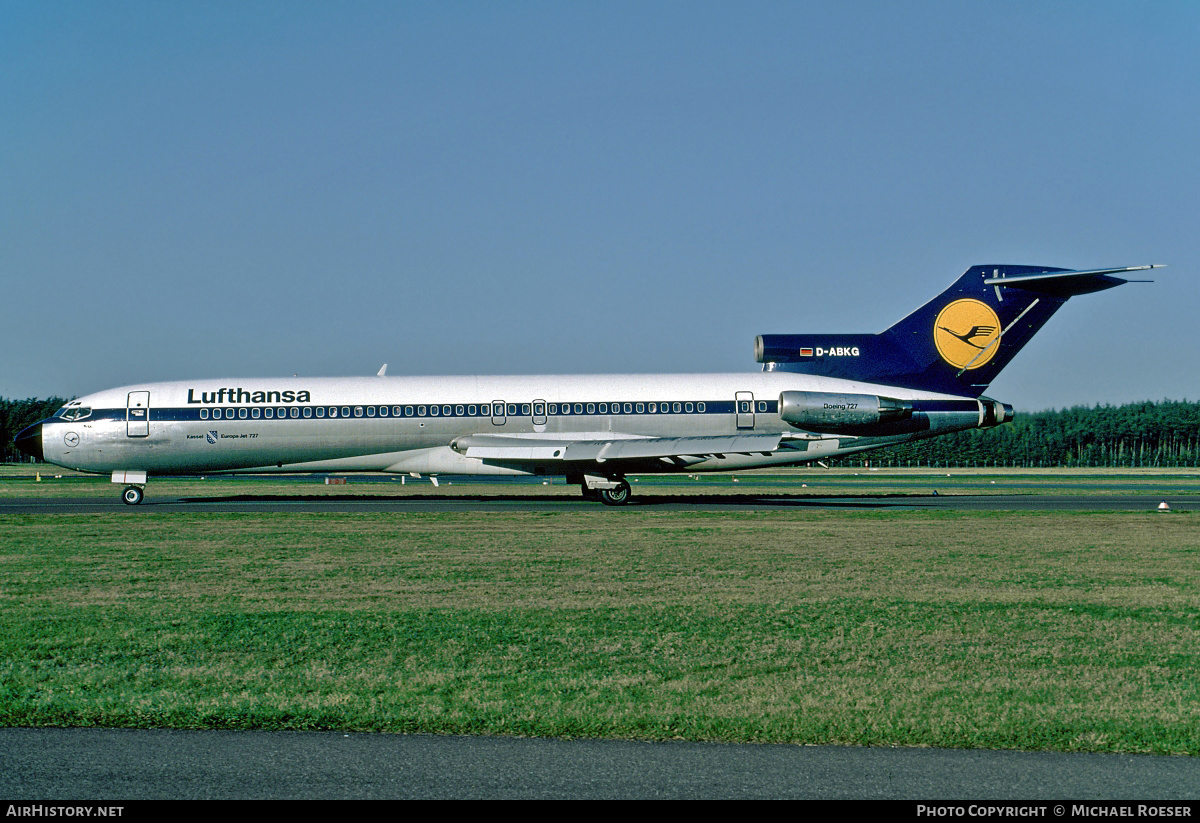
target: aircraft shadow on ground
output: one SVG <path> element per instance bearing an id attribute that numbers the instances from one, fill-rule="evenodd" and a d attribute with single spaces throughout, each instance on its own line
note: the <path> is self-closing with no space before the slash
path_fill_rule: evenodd
<path id="1" fill-rule="evenodd" d="M 639 508 L 675 505 L 710 506 L 845 508 L 872 508 L 921 507 L 933 505 L 929 495 L 828 495 L 756 494 L 643 494 L 633 496 L 626 507 Z M 602 509 L 602 504 L 574 497 L 527 494 L 381 495 L 357 495 L 347 494 L 325 495 L 242 494 L 212 497 L 181 497 L 177 502 L 194 504 L 215 503 L 379 503 L 383 504 L 426 503 L 475 503 L 584 504 Z"/>

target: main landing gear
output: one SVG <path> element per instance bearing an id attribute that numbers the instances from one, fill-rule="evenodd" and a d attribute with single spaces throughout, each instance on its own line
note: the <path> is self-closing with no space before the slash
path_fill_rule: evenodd
<path id="1" fill-rule="evenodd" d="M 580 483 L 584 499 L 591 500 L 598 500 L 606 505 L 615 506 L 627 505 L 631 498 L 631 487 L 624 477 L 600 477 L 592 475 L 586 475 L 576 482 Z"/>

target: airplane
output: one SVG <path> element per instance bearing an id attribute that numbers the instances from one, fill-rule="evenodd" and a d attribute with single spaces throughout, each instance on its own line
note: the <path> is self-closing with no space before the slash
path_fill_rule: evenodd
<path id="1" fill-rule="evenodd" d="M 804 464 L 968 429 L 993 427 L 1013 420 L 1013 407 L 982 394 L 996 376 L 1068 298 L 1132 282 L 1116 275 L 1162 267 L 1157 264 L 1086 271 L 1027 265 L 973 266 L 939 296 L 879 334 L 763 334 L 754 341 L 759 372 L 717 374 L 386 377 L 386 364 L 375 377 L 206 379 L 123 386 L 72 400 L 50 417 L 23 430 L 14 441 L 25 454 L 63 467 L 110 475 L 128 505 L 141 504 L 148 477 L 218 473 L 390 472 L 414 475 L 562 476 L 580 487 L 585 498 L 616 506 L 630 502 L 630 474 L 722 472 Z"/>

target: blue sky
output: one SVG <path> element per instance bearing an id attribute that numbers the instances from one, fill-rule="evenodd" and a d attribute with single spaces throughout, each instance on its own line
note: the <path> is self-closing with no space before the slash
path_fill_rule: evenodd
<path id="1" fill-rule="evenodd" d="M 1199 294 L 1194 276 L 1200 255 L 1200 4 L 1192 2 L 637 3 L 491 2 L 0 2 L 0 396 L 76 395 L 140 381 L 231 376 L 372 374 L 386 361 L 391 374 L 753 371 L 756 333 L 878 332 L 936 294 L 972 264 L 1017 263 L 1081 268 L 1166 262 L 1152 285 L 1132 285 L 1071 301 L 994 383 L 989 394 L 1026 410 L 1147 399 L 1200 399 Z"/>

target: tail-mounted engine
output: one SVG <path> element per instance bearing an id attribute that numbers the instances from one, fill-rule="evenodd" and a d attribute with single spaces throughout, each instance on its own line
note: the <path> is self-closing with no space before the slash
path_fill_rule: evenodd
<path id="1" fill-rule="evenodd" d="M 1011 405 L 985 397 L 980 397 L 979 401 L 983 407 L 983 417 L 980 423 L 979 428 L 990 428 L 1010 422 L 1014 419 L 1014 410 Z"/>
<path id="2" fill-rule="evenodd" d="M 819 432 L 852 432 L 907 420 L 912 417 L 913 405 L 910 401 L 871 395 L 845 394 L 821 392 L 787 391 L 781 393 L 779 403 L 780 415 L 785 422 L 802 429 Z"/>

